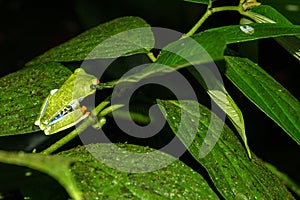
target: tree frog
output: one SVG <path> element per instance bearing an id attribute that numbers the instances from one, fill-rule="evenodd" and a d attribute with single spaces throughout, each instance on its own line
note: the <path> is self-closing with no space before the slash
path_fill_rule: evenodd
<path id="1" fill-rule="evenodd" d="M 80 106 L 80 102 L 86 97 L 92 94 L 96 91 L 96 85 L 99 84 L 99 80 L 94 76 L 85 72 L 82 68 L 77 68 L 74 72 L 63 84 L 59 89 L 55 89 L 51 91 L 44 101 L 37 118 L 35 122 L 35 125 L 39 126 L 41 130 L 44 130 L 45 135 L 50 135 L 66 129 L 73 126 L 81 121 L 87 117 L 91 113 L 86 111 L 88 109 L 84 106 Z"/>

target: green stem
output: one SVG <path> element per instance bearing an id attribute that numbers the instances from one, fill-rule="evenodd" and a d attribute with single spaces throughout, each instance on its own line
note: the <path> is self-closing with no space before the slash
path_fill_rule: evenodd
<path id="1" fill-rule="evenodd" d="M 243 5 L 246 0 L 240 0 L 239 5 L 239 6 L 241 9 Z"/>
<path id="2" fill-rule="evenodd" d="M 145 124 L 145 125 L 150 123 L 151 119 L 147 116 L 141 113 L 133 112 L 131 110 L 130 115 L 131 119 L 136 122 L 140 124 Z M 126 120 L 130 120 L 130 118 L 128 118 L 128 115 L 126 111 L 120 111 L 113 116 L 115 116 L 119 118 L 125 119 Z"/>
<path id="3" fill-rule="evenodd" d="M 61 139 L 56 142 L 46 149 L 39 153 L 44 154 L 50 154 L 57 150 L 64 145 L 76 137 L 80 133 L 84 131 L 87 127 L 91 125 L 94 121 L 91 117 L 88 117 L 86 121 L 85 121 L 79 126 L 70 133 Z"/>
<path id="4" fill-rule="evenodd" d="M 148 52 L 147 55 L 153 63 L 154 62 L 158 59 L 153 55 L 153 53 L 152 52 Z"/>
<path id="5" fill-rule="evenodd" d="M 98 115 L 100 111 L 104 109 L 104 107 L 106 107 L 109 103 L 110 105 L 110 102 L 111 96 L 108 97 L 95 108 L 92 112 L 93 115 L 96 116 Z"/>
<path id="6" fill-rule="evenodd" d="M 214 13 L 225 11 L 236 11 L 240 12 L 244 10 L 240 7 L 238 6 L 221 6 L 223 7 L 219 7 L 213 8 L 212 7 L 211 12 Z"/>
<path id="7" fill-rule="evenodd" d="M 100 114 L 101 117 L 106 116 L 106 115 L 111 113 L 116 110 L 124 106 L 123 104 L 115 104 L 117 105 L 113 105 L 102 110 Z"/>
<path id="8" fill-rule="evenodd" d="M 211 9 L 208 8 L 204 14 L 197 23 L 193 26 L 189 32 L 182 36 L 185 37 L 189 37 L 193 35 L 205 21 L 210 15 L 212 15 Z"/>
<path id="9" fill-rule="evenodd" d="M 97 91 L 98 90 L 101 90 L 109 88 L 113 88 L 116 84 L 118 80 L 114 80 L 114 81 L 107 82 L 105 83 L 101 83 L 96 86 Z"/>
<path id="10" fill-rule="evenodd" d="M 210 5 L 204 14 L 197 23 L 193 26 L 191 30 L 182 37 L 188 37 L 194 34 L 206 20 L 206 19 L 214 13 L 218 12 L 227 11 L 237 11 L 241 13 L 241 15 L 244 11 L 241 4 L 240 6 L 226 6 L 211 8 Z"/>

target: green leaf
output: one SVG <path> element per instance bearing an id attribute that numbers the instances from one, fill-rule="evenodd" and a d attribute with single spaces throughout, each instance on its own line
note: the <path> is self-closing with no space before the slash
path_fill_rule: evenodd
<path id="1" fill-rule="evenodd" d="M 240 25 L 225 26 L 223 27 L 210 29 L 200 33 L 194 35 L 189 38 L 184 38 L 180 40 L 174 42 L 164 47 L 159 58 L 158 57 L 157 63 L 166 64 L 173 67 L 177 69 L 179 68 L 188 66 L 192 64 L 199 64 L 208 62 L 215 61 L 223 59 L 224 51 L 227 44 L 251 41 L 266 38 L 283 36 L 292 35 L 300 35 L 300 26 L 293 25 L 271 24 L 251 24 L 251 26 L 254 30 L 254 34 L 248 34 L 243 32 Z M 201 45 L 204 50 L 199 48 L 199 44 Z M 194 42 L 190 39 L 194 39 L 197 43 Z M 205 54 L 204 49 L 209 55 Z M 204 55 L 199 54 L 203 53 Z"/>
<path id="2" fill-rule="evenodd" d="M 297 59 L 300 61 L 300 38 L 298 37 L 278 37 L 280 38 L 275 38 L 276 41 L 292 55 Z"/>
<path id="3" fill-rule="evenodd" d="M 158 199 L 218 199 L 217 195 L 214 193 L 202 176 L 177 159 L 169 155 L 147 147 L 127 144 L 108 144 L 94 144 L 76 148 L 58 154 L 63 157 L 77 158 L 77 162 L 72 167 L 72 171 L 78 183 L 78 185 L 83 192 L 84 199 L 143 199 L 147 200 Z M 173 161 L 167 166 L 153 171 L 143 172 L 148 169 L 152 169 L 152 166 L 159 165 L 166 162 Z M 152 151 L 157 151 L 156 156 L 151 157 L 147 157 Z M 144 173 L 133 172 L 139 169 Z M 131 156 L 131 153 L 137 153 L 137 156 Z M 118 166 L 117 169 L 112 166 Z"/>
<path id="4" fill-rule="evenodd" d="M 118 84 L 125 83 L 135 83 L 145 78 L 156 76 L 161 76 L 168 73 L 174 72 L 174 71 L 191 65 L 191 64 L 198 64 L 212 62 L 212 58 L 216 60 L 223 59 L 223 51 L 225 50 L 226 46 L 225 42 L 222 37 L 217 37 L 213 35 L 205 35 L 205 41 L 203 36 L 202 38 L 204 42 L 199 45 L 198 41 L 194 40 L 190 38 L 185 38 L 171 43 L 162 49 L 161 55 L 159 57 L 156 62 L 144 69 L 135 73 L 132 75 L 125 77 L 118 81 Z M 106 83 L 106 87 L 113 87 L 116 83 L 116 81 L 111 82 Z M 217 42 L 218 44 L 217 49 L 215 45 Z"/>
<path id="5" fill-rule="evenodd" d="M 38 154 L 31 154 L 19 152 L 19 153 L 0 151 L 0 163 L 9 164 L 13 166 L 21 166 L 36 170 L 44 173 L 52 177 L 60 183 L 65 189 L 72 198 L 76 200 L 81 200 L 81 193 L 77 188 L 74 180 L 70 171 L 70 166 L 73 161 L 70 159 L 63 158 L 56 156 L 49 156 Z M 3 186 L 9 183 L 4 183 L 12 180 L 5 180 L 1 179 L 0 182 Z M 22 178 L 24 179 L 28 178 L 25 176 L 30 176 L 30 174 L 26 175 L 24 174 Z M 19 186 L 15 186 L 17 187 L 13 189 L 19 189 Z"/>
<path id="6" fill-rule="evenodd" d="M 291 25 L 293 24 L 280 13 L 275 9 L 270 6 L 264 5 L 261 6 L 258 6 L 251 9 L 250 15 L 254 17 L 253 18 L 256 22 L 261 23 L 273 23 Z M 275 38 L 276 41 L 297 59 L 300 60 L 300 40 L 299 36 L 297 37 L 296 37 L 292 36 L 294 37 L 283 37 Z"/>
<path id="7" fill-rule="evenodd" d="M 282 24 L 293 25 L 288 19 L 275 9 L 272 7 L 268 5 L 261 5 L 259 6 L 253 7 L 250 12 L 250 13 L 253 12 L 260 14 L 263 17 L 266 17 L 272 20 L 273 21 L 268 21 L 268 19 L 265 19 L 267 21 L 263 21 L 264 19 L 262 18 L 260 22 L 259 19 L 257 19 L 258 21 L 255 22 L 262 23 L 274 23 Z"/>
<path id="8" fill-rule="evenodd" d="M 30 65 L 43 62 L 64 62 L 81 61 L 88 57 L 88 59 L 101 58 L 112 58 L 122 56 L 126 56 L 141 53 L 148 53 L 150 49 L 154 47 L 154 41 L 153 34 L 150 27 L 143 19 L 136 17 L 123 17 L 105 23 L 93 28 L 58 46 L 53 48 L 40 56 L 39 56 L 25 65 Z"/>
<path id="9" fill-rule="evenodd" d="M 184 38 L 171 43 L 163 48 L 157 61 L 145 69 L 127 77 L 125 77 L 118 83 L 131 82 L 137 82 L 145 78 L 153 76 L 158 76 L 169 73 L 182 68 L 192 65 L 207 63 L 214 61 L 222 60 L 224 57 L 224 52 L 227 44 L 256 40 L 265 38 L 276 37 L 287 35 L 300 35 L 300 26 L 292 25 L 294 26 L 275 24 L 251 24 L 255 31 L 252 35 L 247 34 L 241 31 L 240 25 L 224 26 L 226 27 L 215 28 L 196 34 L 191 37 Z M 115 86 L 116 81 L 105 83 L 102 88 Z M 162 67 L 162 65 L 166 65 L 173 68 Z"/>
<path id="10" fill-rule="evenodd" d="M 248 25 L 251 26 L 254 30 L 254 32 L 250 34 L 245 33 L 241 29 L 241 25 L 235 25 L 222 27 L 218 28 L 210 29 L 201 33 L 199 33 L 199 37 L 201 34 L 208 35 L 213 34 L 216 38 L 221 36 L 225 38 L 226 44 L 236 43 L 241 42 L 251 41 L 260 39 L 277 37 L 284 36 L 300 35 L 300 26 L 298 25 L 276 24 L 264 24 L 255 23 Z M 196 41 L 198 36 L 198 34 L 196 34 L 195 37 Z"/>
<path id="11" fill-rule="evenodd" d="M 276 167 L 269 163 L 265 163 L 267 162 L 264 163 L 267 168 L 271 171 L 284 182 L 284 184 L 288 186 L 294 193 L 298 195 L 299 198 L 300 196 L 300 186 L 293 180 L 287 175 L 278 170 Z"/>
<path id="12" fill-rule="evenodd" d="M 208 89 L 203 79 L 199 73 L 194 69 L 196 68 L 188 68 L 189 70 L 202 86 L 206 91 L 210 97 L 226 114 L 235 127 L 242 139 L 246 148 L 249 158 L 251 158 L 251 152 L 247 142 L 247 140 L 243 115 L 241 111 L 229 94 L 223 85 L 217 80 L 216 81 L 216 87 L 212 89 Z"/>
<path id="13" fill-rule="evenodd" d="M 225 74 L 236 86 L 247 97 L 259 108 L 275 122 L 284 130 L 288 133 L 290 137 L 294 139 L 300 145 L 300 127 L 299 120 L 300 106 L 299 101 L 282 86 L 260 67 L 248 59 L 244 58 L 232 57 L 224 57 L 227 64 Z"/>
<path id="14" fill-rule="evenodd" d="M 3 109 L 0 110 L 0 136 L 16 135 L 28 133 L 39 130 L 39 128 L 33 124 L 38 114 L 45 97 L 48 96 L 51 90 L 59 87 L 68 77 L 72 72 L 59 63 L 46 63 L 44 64 L 26 67 L 16 72 L 10 74 L 0 79 L 0 102 Z"/>
<path id="15" fill-rule="evenodd" d="M 168 123 L 173 131 L 186 146 L 189 151 L 198 162 L 205 167 L 212 181 L 215 186 L 225 199 L 294 199 L 278 178 L 267 169 L 264 166 L 263 162 L 254 155 L 252 160 L 249 159 L 241 144 L 238 139 L 230 129 L 226 126 L 220 127 L 223 123 L 218 117 L 205 107 L 193 101 L 167 101 L 157 100 Z M 211 150 L 206 156 L 202 156 L 203 147 Z M 187 143 L 194 134 L 195 136 L 191 144 Z M 199 107 L 199 111 L 195 110 L 195 106 Z M 180 129 L 184 130 L 183 134 L 180 133 Z M 214 140 L 218 141 L 214 146 Z M 184 114 L 185 118 L 180 117 Z"/>

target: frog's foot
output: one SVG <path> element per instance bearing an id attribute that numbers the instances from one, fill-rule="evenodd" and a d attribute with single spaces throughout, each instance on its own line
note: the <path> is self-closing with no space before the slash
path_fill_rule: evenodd
<path id="1" fill-rule="evenodd" d="M 85 106 L 81 106 L 81 108 L 80 108 L 82 113 L 82 117 L 79 119 L 82 120 L 89 116 L 90 114 L 90 112 L 87 112 L 87 107 Z"/>

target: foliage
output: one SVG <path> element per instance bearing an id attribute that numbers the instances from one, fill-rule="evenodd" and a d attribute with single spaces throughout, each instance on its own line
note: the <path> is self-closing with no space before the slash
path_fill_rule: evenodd
<path id="1" fill-rule="evenodd" d="M 1 78 L 0 85 L 0 101 L 4 108 L 0 112 L 0 138 L 11 138 L 29 134 L 39 135 L 43 134 L 34 123 L 43 102 L 52 89 L 59 88 L 75 68 L 83 65 L 96 76 L 102 73 L 95 97 L 96 107 L 90 110 L 90 116 L 75 129 L 69 128 L 52 136 L 51 145 L 44 148 L 37 147 L 28 153 L 0 151 L 0 166 L 2 170 L 0 182 L 0 196 L 6 198 L 18 192 L 28 199 L 65 199 L 69 197 L 76 199 L 248 199 L 294 199 L 299 193 L 299 188 L 296 183 L 269 164 L 265 163 L 253 153 L 248 144 L 246 126 L 256 126 L 252 124 L 244 124 L 248 113 L 243 113 L 243 104 L 236 104 L 232 89 L 227 89 L 219 79 L 212 83 L 195 68 L 199 65 L 203 69 L 214 62 L 222 77 L 233 84 L 239 91 L 276 124 L 284 130 L 295 143 L 300 144 L 299 101 L 285 88 L 253 60 L 249 57 L 243 57 L 234 45 L 273 37 L 289 53 L 299 60 L 299 46 L 300 26 L 294 25 L 272 7 L 260 4 L 255 1 L 238 1 L 236 6 L 214 7 L 213 1 L 199 0 L 185 0 L 196 4 L 206 4 L 208 9 L 191 30 L 177 38 L 173 38 L 160 49 L 155 49 L 156 37 L 155 32 L 145 20 L 138 17 L 121 17 L 95 27 L 33 59 L 21 70 Z M 128 93 L 128 89 L 146 80 L 165 80 L 176 72 L 180 72 L 193 86 L 197 99 L 187 95 L 182 99 L 176 99 L 171 92 L 152 84 L 142 89 L 131 101 L 130 114 L 121 108 L 126 106 L 121 102 L 111 102 L 116 89 L 118 97 Z M 126 123 L 134 122 L 145 127 L 152 123 L 159 123 L 160 118 L 153 118 L 147 108 L 154 107 L 166 121 L 164 128 L 160 130 L 160 134 L 142 142 L 127 136 L 116 125 L 113 118 L 118 118 Z M 250 23 L 217 27 L 197 32 L 209 16 L 222 11 L 234 11 L 239 13 L 241 18 L 247 18 Z M 175 152 L 161 148 L 173 139 L 177 138 L 178 149 L 185 148 L 191 159 L 180 161 Z M 87 143 L 84 131 L 90 126 L 95 127 L 88 138 L 100 138 L 104 131 L 115 143 L 106 144 L 96 139 Z M 83 142 L 79 146 L 72 140 L 79 135 Z M 133 67 L 146 63 L 147 66 L 132 72 Z M 103 66 L 108 63 L 112 65 L 106 72 Z M 213 77 L 210 71 L 201 71 L 209 77 Z M 43 185 L 42 192 L 38 192 L 34 188 Z M 213 104 L 218 106 L 219 112 L 214 113 Z M 181 82 L 173 84 L 184 90 Z M 121 77 L 124 73 L 131 70 L 131 74 Z M 152 152 L 156 152 L 153 157 L 147 158 Z M 135 152 L 132 158 L 127 152 Z M 230 121 L 224 121 L 225 114 Z M 160 168 L 151 171 L 156 165 Z"/>

